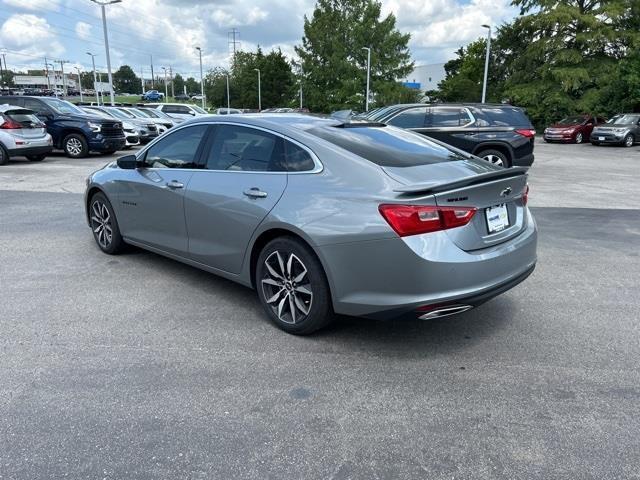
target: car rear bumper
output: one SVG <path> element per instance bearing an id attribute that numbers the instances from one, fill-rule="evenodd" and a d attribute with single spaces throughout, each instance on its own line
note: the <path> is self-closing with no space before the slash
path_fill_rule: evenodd
<path id="1" fill-rule="evenodd" d="M 53 149 L 52 145 L 47 145 L 43 146 L 32 146 L 18 147 L 8 150 L 10 157 L 15 156 L 20 156 L 49 154 Z"/>
<path id="2" fill-rule="evenodd" d="M 521 233 L 501 244 L 480 250 L 468 252 L 461 250 L 450 239 L 446 232 L 439 232 L 402 238 L 393 238 L 375 241 L 330 245 L 317 248 L 318 253 L 327 271 L 332 292 L 335 313 L 381 319 L 394 318 L 407 315 L 417 318 L 432 306 L 452 304 L 478 305 L 520 283 L 532 272 L 536 264 L 537 232 L 534 220 L 529 213 L 528 226 Z"/>
<path id="3" fill-rule="evenodd" d="M 529 167 L 533 164 L 534 160 L 534 155 L 535 154 L 531 153 L 524 156 L 515 158 L 513 160 L 513 166 Z"/>

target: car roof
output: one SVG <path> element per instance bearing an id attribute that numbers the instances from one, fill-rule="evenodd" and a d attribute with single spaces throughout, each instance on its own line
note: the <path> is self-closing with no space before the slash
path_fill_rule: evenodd
<path id="1" fill-rule="evenodd" d="M 31 110 L 23 107 L 7 104 L 0 104 L 0 113 L 3 113 L 7 111 L 23 110 L 31 112 L 34 112 Z"/>
<path id="2" fill-rule="evenodd" d="M 277 130 L 281 130 L 291 128 L 304 131 L 321 126 L 335 126 L 342 125 L 346 122 L 324 116 L 295 113 L 249 113 L 247 114 L 211 115 L 203 115 L 189 119 L 180 125 L 181 127 L 194 123 L 231 123 L 244 124 L 251 126 L 270 128 Z"/>

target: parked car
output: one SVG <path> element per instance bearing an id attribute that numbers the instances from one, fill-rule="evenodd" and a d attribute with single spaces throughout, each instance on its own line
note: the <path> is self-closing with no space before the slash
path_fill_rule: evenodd
<path id="1" fill-rule="evenodd" d="M 145 148 L 93 173 L 88 179 L 85 196 L 86 218 L 98 247 L 107 254 L 119 253 L 127 242 L 255 288 L 266 315 L 279 327 L 293 334 L 308 334 L 329 323 L 333 313 L 379 318 L 409 317 L 429 319 L 466 311 L 524 281 L 536 265 L 536 225 L 527 207 L 528 193 L 526 168 L 504 169 L 410 131 L 382 124 L 351 123 L 296 114 L 211 116 L 186 121 Z"/>
<path id="2" fill-rule="evenodd" d="M 156 122 L 160 134 L 164 133 L 167 130 L 177 125 L 183 121 L 182 119 L 172 118 L 166 114 L 154 108 L 150 108 L 136 107 L 136 111 L 143 115 L 147 118 L 151 119 Z"/>
<path id="3" fill-rule="evenodd" d="M 189 95 L 182 93 L 174 96 L 174 99 L 177 100 L 183 101 L 187 101 L 191 100 L 191 96 L 190 98 Z"/>
<path id="4" fill-rule="evenodd" d="M 612 144 L 623 145 L 627 147 L 631 147 L 636 143 L 640 142 L 640 114 L 629 113 L 616 115 L 605 124 L 596 126 L 593 130 L 590 136 L 590 140 L 593 145 Z"/>
<path id="5" fill-rule="evenodd" d="M 196 116 L 207 115 L 208 113 L 200 107 L 194 104 L 190 105 L 179 103 L 159 103 L 157 104 L 149 104 L 149 106 L 157 109 L 172 117 L 186 119 Z"/>
<path id="6" fill-rule="evenodd" d="M 136 116 L 120 107 L 103 106 L 98 108 L 115 118 L 117 118 L 121 121 L 127 121 L 136 125 L 138 129 L 138 134 L 141 144 L 145 144 L 148 143 L 154 139 L 159 135 L 156 125 L 148 120 L 137 118 Z"/>
<path id="7" fill-rule="evenodd" d="M 194 94 L 189 98 L 194 101 L 200 101 L 204 99 L 205 98 L 204 95 L 200 94 Z"/>
<path id="8" fill-rule="evenodd" d="M 574 143 L 579 144 L 589 140 L 592 131 L 595 126 L 606 122 L 605 118 L 589 115 L 578 115 L 565 118 L 545 129 L 543 133 L 543 138 L 545 142 L 557 142 Z"/>
<path id="9" fill-rule="evenodd" d="M 141 95 L 141 99 L 147 101 L 159 101 L 164 99 L 164 95 L 163 93 L 158 91 L 159 90 L 150 90 Z"/>
<path id="10" fill-rule="evenodd" d="M 355 117 L 372 122 L 380 122 L 414 131 L 446 143 L 484 159 L 496 165 L 504 167 L 521 166 L 530 167 L 534 160 L 534 149 L 535 131 L 528 117 L 521 108 L 502 104 L 469 104 L 403 104 L 390 106 L 371 113 Z"/>
<path id="11" fill-rule="evenodd" d="M 213 111 L 213 113 L 217 115 L 238 114 L 243 114 L 242 110 L 237 109 L 233 108 L 219 108 Z"/>
<path id="12" fill-rule="evenodd" d="M 125 137 L 125 145 L 124 149 L 129 149 L 134 146 L 140 145 L 140 128 L 127 120 L 122 120 L 122 126 Z M 100 109 L 88 106 L 84 106 L 80 109 L 89 114 L 93 115 L 96 114 L 105 118 L 110 119 L 114 118 L 108 113 Z"/>
<path id="13" fill-rule="evenodd" d="M 12 156 L 24 156 L 31 161 L 41 161 L 53 150 L 53 143 L 51 135 L 47 133 L 45 124 L 37 118 L 34 111 L 8 104 L 0 104 L 0 165 L 7 164 Z"/>
<path id="14" fill-rule="evenodd" d="M 52 136 L 54 147 L 64 150 L 67 156 L 74 158 L 86 157 L 90 151 L 110 154 L 125 147 L 125 136 L 120 121 L 111 121 L 96 115 L 90 115 L 84 112 L 70 102 L 52 97 L 7 96 L 2 99 L 3 103 L 23 107 L 34 111 L 40 120 L 46 124 L 47 130 Z"/>

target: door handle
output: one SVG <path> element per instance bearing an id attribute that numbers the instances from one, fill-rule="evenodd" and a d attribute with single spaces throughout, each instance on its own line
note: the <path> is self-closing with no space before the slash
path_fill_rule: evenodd
<path id="1" fill-rule="evenodd" d="M 252 188 L 244 191 L 243 193 L 247 196 L 253 198 L 266 198 L 267 196 L 267 192 L 261 191 L 258 187 L 254 187 Z"/>
<path id="2" fill-rule="evenodd" d="M 168 182 L 167 181 L 166 186 L 172 189 L 180 189 L 184 187 L 184 184 L 176 180 L 172 180 Z"/>

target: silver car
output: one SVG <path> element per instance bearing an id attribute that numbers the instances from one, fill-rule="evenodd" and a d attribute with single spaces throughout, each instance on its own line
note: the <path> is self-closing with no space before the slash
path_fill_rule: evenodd
<path id="1" fill-rule="evenodd" d="M 268 318 L 289 333 L 308 334 L 327 324 L 335 313 L 385 319 L 402 316 L 429 319 L 466 311 L 522 282 L 533 270 L 536 262 L 537 227 L 527 206 L 528 188 L 525 168 L 504 169 L 415 133 L 386 125 L 343 121 L 294 114 L 203 116 L 181 124 L 133 155 L 125 156 L 88 177 L 85 199 L 86 218 L 101 251 L 115 255 L 129 243 L 255 288 Z"/>
<path id="2" fill-rule="evenodd" d="M 42 161 L 53 149 L 52 136 L 46 131 L 46 126 L 36 115 L 34 111 L 8 104 L 0 104 L 0 165 L 7 164 L 12 156 L 24 156 L 31 161 Z"/>

